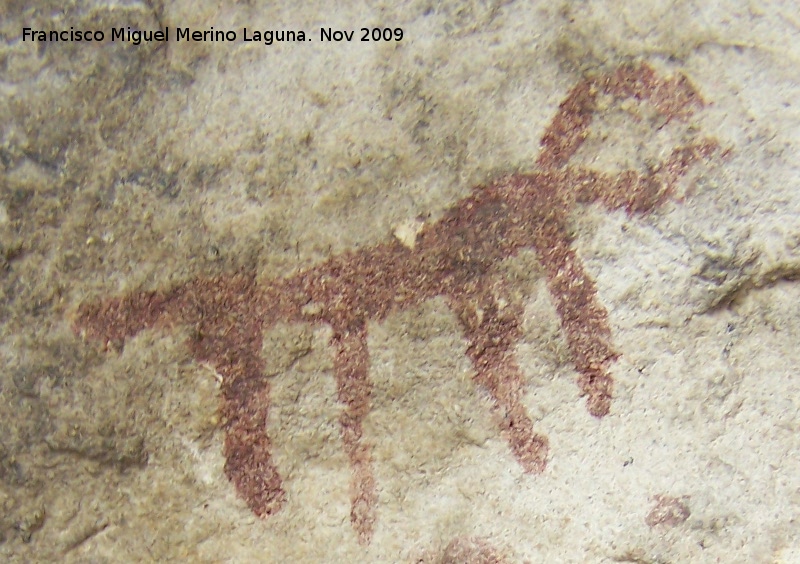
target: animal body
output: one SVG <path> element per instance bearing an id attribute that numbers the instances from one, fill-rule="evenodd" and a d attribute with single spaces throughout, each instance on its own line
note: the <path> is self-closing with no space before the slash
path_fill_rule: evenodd
<path id="1" fill-rule="evenodd" d="M 661 163 L 644 174 L 633 171 L 609 174 L 568 165 L 570 159 L 584 141 L 601 97 L 619 100 L 629 98 L 648 103 L 667 120 L 683 120 L 703 104 L 699 94 L 683 76 L 663 80 L 647 65 L 626 65 L 581 81 L 569 92 L 543 136 L 535 171 L 511 174 L 474 189 L 469 196 L 455 203 L 439 220 L 424 225 L 411 246 L 394 240 L 335 256 L 292 275 L 258 284 L 252 271 L 192 280 L 163 291 L 135 293 L 79 306 L 74 327 L 88 338 L 120 344 L 143 329 L 185 324 L 195 327 L 187 344 L 196 360 L 211 364 L 222 377 L 221 408 L 225 430 L 225 472 L 249 507 L 260 517 L 278 511 L 287 499 L 279 472 L 273 462 L 267 425 L 270 397 L 262 352 L 263 332 L 279 322 L 330 325 L 338 399 L 344 405 L 340 418 L 342 444 L 352 467 L 351 520 L 360 541 L 368 544 L 375 526 L 377 496 L 369 443 L 363 437 L 363 422 L 370 409 L 369 353 L 367 346 L 368 325 L 436 296 L 443 296 L 461 322 L 476 383 L 491 397 L 494 415 L 502 437 L 525 472 L 537 473 L 546 469 L 548 438 L 536 432 L 521 400 L 526 385 L 513 353 L 520 336 L 524 303 L 507 299 L 508 282 L 499 274 L 498 263 L 524 249 L 533 249 L 542 266 L 590 415 L 600 418 L 610 411 L 613 383 L 609 368 L 618 355 L 613 346 L 607 312 L 598 299 L 596 287 L 573 248 L 566 220 L 582 204 L 596 204 L 638 215 L 652 211 L 667 199 L 680 178 L 694 162 L 710 158 L 717 145 L 705 139 L 677 148 Z"/>

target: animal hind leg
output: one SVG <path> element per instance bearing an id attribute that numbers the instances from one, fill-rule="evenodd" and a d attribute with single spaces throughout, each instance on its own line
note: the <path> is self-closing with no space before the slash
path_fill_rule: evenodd
<path id="1" fill-rule="evenodd" d="M 286 494 L 282 487 L 282 480 L 272 459 L 271 442 L 267 433 L 269 402 L 269 384 L 264 378 L 260 359 L 255 356 L 248 358 L 240 358 L 231 366 L 217 366 L 223 377 L 222 403 L 221 412 L 226 421 L 226 434 L 224 448 L 226 474 L 253 512 L 260 517 L 265 517 L 278 511 L 285 504 Z M 256 378 L 235 378 L 242 374 L 259 374 Z"/>
<path id="2" fill-rule="evenodd" d="M 369 410 L 371 387 L 368 377 L 368 367 L 369 363 L 366 326 L 362 324 L 354 329 L 336 331 L 331 342 L 336 348 L 334 365 L 339 401 L 346 406 L 340 417 L 342 440 L 352 468 L 351 495 L 351 522 L 357 533 L 360 544 L 368 544 L 373 534 L 375 519 L 375 507 L 377 500 L 376 485 L 372 468 L 370 448 L 363 440 L 363 421 Z"/>

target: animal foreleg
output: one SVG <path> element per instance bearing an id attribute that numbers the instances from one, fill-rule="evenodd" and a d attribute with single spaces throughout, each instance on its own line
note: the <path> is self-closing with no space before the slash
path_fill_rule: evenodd
<path id="1" fill-rule="evenodd" d="M 508 443 L 515 457 L 526 472 L 537 473 L 544 471 L 549 447 L 548 438 L 534 431 L 532 422 L 521 400 L 524 392 L 523 376 L 513 356 L 513 348 L 520 335 L 519 321 L 521 316 L 521 308 L 508 304 L 500 311 L 492 295 L 483 295 L 473 300 L 461 300 L 453 305 L 464 326 L 468 343 L 467 353 L 476 371 L 474 380 L 489 393 L 494 403 L 493 410 L 499 420 L 501 432 Z"/>
<path id="2" fill-rule="evenodd" d="M 607 311 L 597 299 L 595 284 L 586 272 L 571 245 L 570 239 L 562 226 L 554 222 L 537 233 L 536 248 L 547 275 L 549 290 L 560 318 L 576 369 L 580 374 L 578 382 L 582 392 L 587 396 L 587 408 L 592 415 L 602 417 L 609 412 L 612 395 L 613 380 L 608 372 L 608 365 L 619 356 L 613 349 Z"/>

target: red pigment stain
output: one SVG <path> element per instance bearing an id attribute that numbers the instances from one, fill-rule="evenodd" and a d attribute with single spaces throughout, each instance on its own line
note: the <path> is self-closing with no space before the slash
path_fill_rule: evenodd
<path id="1" fill-rule="evenodd" d="M 686 503 L 689 497 L 678 498 L 659 494 L 653 497 L 655 505 L 645 518 L 645 523 L 651 528 L 659 525 L 663 525 L 667 527 L 674 527 L 683 523 L 687 520 L 691 513 Z"/>
<path id="2" fill-rule="evenodd" d="M 446 547 L 438 554 L 431 551 L 414 560 L 414 564 L 510 564 L 508 557 L 484 539 L 476 537 L 456 537 L 450 541 Z"/>
<path id="3" fill-rule="evenodd" d="M 352 467 L 351 494 L 351 521 L 361 543 L 367 544 L 373 535 L 377 494 L 369 443 L 363 439 L 363 422 L 370 409 L 368 324 L 437 296 L 444 296 L 462 324 L 477 383 L 491 398 L 498 429 L 521 467 L 528 473 L 541 473 L 547 464 L 548 438 L 537 432 L 522 402 L 525 384 L 513 351 L 521 335 L 523 303 L 507 303 L 509 288 L 498 269 L 500 262 L 524 249 L 534 249 L 546 273 L 547 282 L 590 414 L 600 418 L 609 412 L 614 386 L 608 366 L 619 356 L 613 346 L 607 311 L 598 299 L 596 287 L 573 248 L 566 221 L 579 204 L 599 203 L 609 210 L 621 209 L 640 215 L 654 210 L 670 196 L 678 180 L 694 162 L 708 159 L 718 146 L 708 139 L 675 149 L 661 164 L 644 174 L 628 171 L 613 175 L 567 165 L 586 137 L 601 95 L 649 102 L 666 120 L 685 119 L 703 102 L 686 78 L 660 79 L 648 65 L 626 65 L 606 74 L 583 80 L 570 91 L 541 140 L 542 151 L 535 172 L 506 175 L 485 186 L 480 186 L 445 212 L 439 221 L 425 225 L 411 249 L 394 240 L 332 257 L 317 266 L 257 286 L 253 271 L 193 280 L 165 291 L 136 293 L 80 306 L 73 326 L 87 337 L 120 346 L 126 339 L 149 327 L 194 326 L 188 345 L 196 360 L 210 363 L 223 377 L 221 410 L 225 423 L 225 472 L 254 513 L 263 517 L 278 511 L 287 499 L 280 475 L 273 462 L 267 427 L 270 393 L 261 352 L 263 333 L 278 322 L 324 324 L 331 326 L 338 400 L 345 406 L 339 419 L 343 446 Z"/>

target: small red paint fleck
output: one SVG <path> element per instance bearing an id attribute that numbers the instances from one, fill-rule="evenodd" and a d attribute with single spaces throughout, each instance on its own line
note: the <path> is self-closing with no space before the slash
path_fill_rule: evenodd
<path id="1" fill-rule="evenodd" d="M 459 537 L 452 540 L 444 550 L 437 561 L 438 564 L 504 564 L 508 562 L 507 558 L 501 554 L 498 550 L 483 539 L 471 537 Z"/>
<path id="2" fill-rule="evenodd" d="M 677 498 L 659 494 L 654 497 L 655 505 L 645 518 L 645 523 L 651 528 L 659 525 L 663 525 L 667 527 L 674 527 L 683 523 L 688 519 L 691 513 L 687 505 L 688 497 Z"/>

